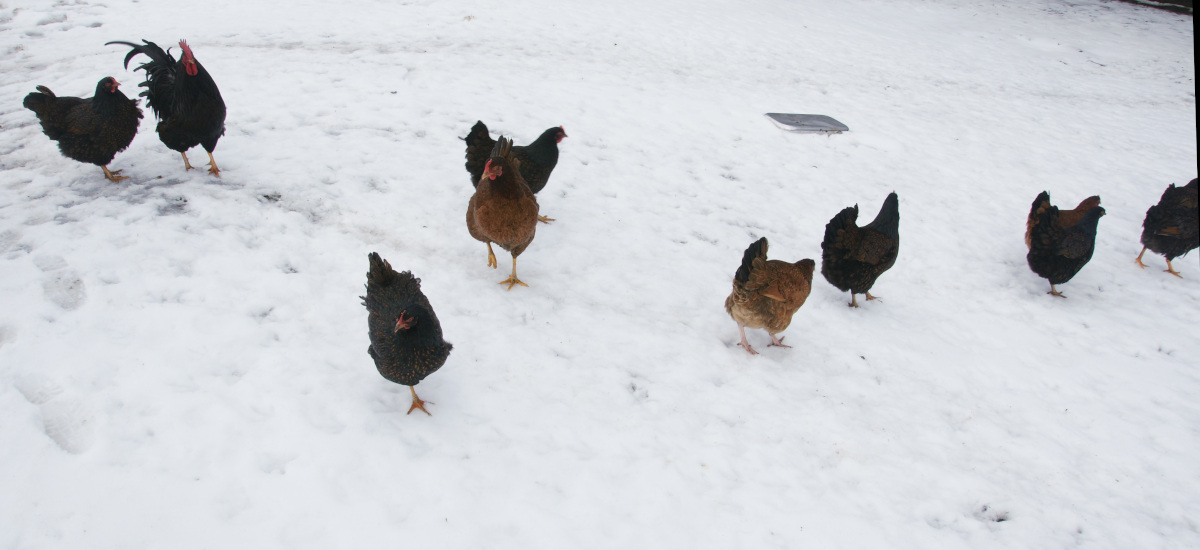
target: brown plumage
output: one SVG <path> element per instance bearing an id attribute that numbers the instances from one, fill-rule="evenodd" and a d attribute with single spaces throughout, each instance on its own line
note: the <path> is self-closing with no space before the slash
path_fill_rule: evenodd
<path id="1" fill-rule="evenodd" d="M 371 344 L 367 349 L 380 374 L 389 381 L 409 386 L 413 401 L 407 413 L 417 409 L 430 414 L 415 391 L 415 385 L 443 366 L 453 346 L 444 340 L 439 322 L 427 298 L 420 290 L 420 280 L 407 271 L 398 273 L 375 252 L 369 256 L 370 270 L 367 275 L 366 295 L 361 297 L 368 312 L 368 325 Z"/>
<path id="2" fill-rule="evenodd" d="M 1066 211 L 1059 211 L 1057 220 L 1061 227 L 1066 228 L 1076 225 L 1089 210 L 1101 204 L 1100 196 L 1092 196 L 1081 201 L 1075 209 Z M 1039 215 L 1051 206 L 1050 199 L 1048 192 L 1043 191 L 1035 200 L 1031 207 L 1030 213 L 1027 219 L 1027 230 L 1025 236 L 1027 248 L 1031 247 L 1033 227 L 1038 223 Z"/>
<path id="3" fill-rule="evenodd" d="M 898 197 L 893 191 L 886 199 L 875 219 L 864 227 L 857 227 L 858 206 L 845 208 L 827 224 L 822 245 L 822 274 L 828 282 L 843 291 L 850 291 L 853 299 L 848 305 L 857 308 L 856 294 L 865 293 L 867 300 L 878 299 L 869 292 L 878 277 L 894 265 L 898 252 Z"/>
<path id="4" fill-rule="evenodd" d="M 512 146 L 512 155 L 518 161 L 521 176 L 535 195 L 545 187 L 559 157 L 558 143 L 567 136 L 562 126 L 548 128 L 534 141 L 525 146 Z M 483 175 L 484 169 L 496 142 L 490 138 L 488 127 L 478 120 L 464 139 L 466 146 L 466 168 L 470 175 L 473 186 L 477 186 Z M 538 216 L 539 221 L 546 223 L 555 220 L 544 216 Z"/>
<path id="5" fill-rule="evenodd" d="M 745 335 L 745 327 L 766 329 L 771 338 L 771 346 L 787 347 L 777 335 L 787 329 L 796 311 L 803 305 L 810 293 L 815 266 L 815 260 L 804 259 L 794 263 L 767 259 L 768 240 L 764 237 L 751 244 L 744 253 L 742 264 L 735 273 L 732 292 L 725 301 L 725 309 L 738 325 L 741 338 L 739 345 L 752 354 L 758 354 L 749 344 Z"/>
<path id="6" fill-rule="evenodd" d="M 1136 261 L 1141 267 L 1145 267 L 1141 259 L 1147 249 L 1165 256 L 1168 267 L 1165 271 L 1181 278 L 1180 274 L 1173 269 L 1172 260 L 1200 247 L 1200 208 L 1198 208 L 1198 197 L 1197 180 L 1193 179 L 1185 186 L 1177 188 L 1173 183 L 1165 190 L 1158 203 L 1148 209 L 1144 220 L 1141 241 L 1144 246 Z"/>
<path id="7" fill-rule="evenodd" d="M 516 284 L 528 286 L 516 277 L 516 259 L 533 240 L 537 226 L 539 206 L 535 197 L 520 175 L 519 162 L 512 157 L 512 141 L 502 136 L 493 148 L 477 187 L 469 202 L 466 218 L 468 229 L 472 237 L 488 245 L 488 266 L 496 268 L 498 264 L 490 243 L 494 242 L 512 254 L 513 264 L 511 276 L 499 284 L 508 284 L 508 291 Z"/>
<path id="8" fill-rule="evenodd" d="M 114 182 L 129 178 L 118 175 L 121 171 L 110 172 L 107 167 L 117 152 L 124 150 L 135 137 L 142 115 L 136 100 L 127 98 L 118 88 L 119 83 L 111 77 L 106 77 L 98 82 L 93 97 L 85 99 L 74 97 L 58 97 L 46 86 L 37 86 L 38 92 L 30 93 L 24 98 L 23 106 L 35 112 L 46 135 L 58 143 L 59 150 L 64 156 L 82 162 L 96 164 L 103 169 L 106 179 Z"/>

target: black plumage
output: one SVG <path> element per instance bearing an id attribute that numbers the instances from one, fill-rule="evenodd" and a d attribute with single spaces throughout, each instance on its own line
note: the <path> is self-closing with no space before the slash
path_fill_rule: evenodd
<path id="1" fill-rule="evenodd" d="M 76 97 L 58 97 L 46 86 L 36 86 L 38 91 L 28 94 L 23 101 L 23 106 L 35 113 L 45 134 L 57 143 L 61 153 L 71 159 L 100 166 L 109 181 L 118 181 L 129 178 L 118 175 L 121 171 L 110 172 L 107 167 L 117 153 L 127 148 L 135 136 L 142 116 L 135 99 L 130 99 L 118 90 L 119 83 L 113 77 L 105 77 L 97 83 L 93 97 L 84 99 Z"/>
<path id="2" fill-rule="evenodd" d="M 387 380 L 410 387 L 413 400 L 409 413 L 418 408 L 428 414 L 423 402 L 417 395 L 413 386 L 443 366 L 452 348 L 451 344 L 443 340 L 440 324 L 428 300 L 420 288 L 420 280 L 407 271 L 398 273 L 374 251 L 369 256 L 370 270 L 367 275 L 366 295 L 361 297 L 368 312 L 368 324 L 370 340 L 368 351 L 381 375 Z"/>
<path id="3" fill-rule="evenodd" d="M 117 44 L 129 46 L 133 49 L 125 56 L 124 64 L 127 69 L 131 59 L 141 53 L 151 59 L 134 70 L 145 70 L 146 80 L 138 86 L 148 88 L 141 93 L 159 120 L 157 131 L 162 142 L 171 149 L 181 152 L 187 170 L 192 168 L 185 151 L 200 144 L 210 156 L 209 173 L 219 177 L 220 171 L 212 155 L 218 141 L 225 131 L 226 107 L 215 81 L 194 56 L 186 41 L 180 40 L 181 55 L 178 61 L 154 43 L 143 40 L 144 45 L 120 41 L 109 42 L 105 45 Z"/>
<path id="4" fill-rule="evenodd" d="M 567 136 L 562 126 L 547 128 L 536 140 L 526 146 L 512 146 L 512 156 L 519 164 L 519 170 L 527 186 L 535 194 L 541 191 L 546 185 L 557 163 L 559 156 L 558 143 Z M 470 175 L 473 186 L 477 186 L 484 173 L 486 164 L 496 143 L 490 136 L 487 126 L 479 120 L 464 139 L 466 143 L 466 161 L 465 166 Z M 539 215 L 539 221 L 546 222 L 555 220 Z"/>
<path id="5" fill-rule="evenodd" d="M 858 307 L 855 294 L 864 293 L 869 301 L 877 298 L 868 293 L 879 276 L 893 266 L 898 254 L 898 195 L 894 192 L 889 194 L 875 219 L 865 227 L 856 226 L 859 211 L 857 205 L 842 210 L 827 224 L 822 245 L 822 260 L 821 273 L 829 283 L 843 291 L 850 291 L 852 296 L 851 307 Z"/>
<path id="6" fill-rule="evenodd" d="M 1174 258 L 1184 255 L 1200 246 L 1200 207 L 1198 203 L 1197 179 L 1193 179 L 1187 185 L 1180 187 L 1171 184 L 1163 193 L 1158 203 L 1148 209 L 1143 224 L 1141 242 L 1144 246 L 1136 261 L 1141 267 L 1145 267 L 1141 259 L 1147 249 L 1166 257 L 1168 268 L 1166 272 L 1182 277 L 1173 267 L 1171 263 Z"/>
<path id="7" fill-rule="evenodd" d="M 1031 240 L 1030 249 L 1027 255 L 1027 262 L 1032 271 L 1051 282 L 1051 290 L 1047 293 L 1060 297 L 1066 297 L 1055 289 L 1055 285 L 1062 284 L 1072 279 L 1093 256 L 1099 218 L 1106 214 L 1103 207 L 1095 206 L 1086 211 L 1078 222 L 1068 227 L 1064 227 L 1061 222 L 1059 209 L 1054 206 L 1046 206 L 1037 213 L 1037 223 L 1032 226 L 1030 236 Z"/>

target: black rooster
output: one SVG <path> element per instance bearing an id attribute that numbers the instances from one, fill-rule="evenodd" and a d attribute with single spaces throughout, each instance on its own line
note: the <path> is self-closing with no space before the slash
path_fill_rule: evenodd
<path id="1" fill-rule="evenodd" d="M 417 396 L 414 386 L 444 364 L 452 348 L 451 344 L 443 340 L 440 324 L 429 302 L 420 289 L 420 280 L 407 271 L 398 273 L 374 251 L 369 256 L 370 270 L 367 275 L 366 295 L 361 297 L 368 312 L 368 325 L 371 344 L 367 349 L 381 375 L 387 380 L 410 387 L 413 401 L 408 413 L 417 408 L 430 415 L 424 406 L 425 402 Z"/>
<path id="2" fill-rule="evenodd" d="M 217 86 L 207 71 L 195 58 L 186 41 L 180 40 L 181 56 L 178 61 L 154 43 L 143 40 L 144 46 L 122 41 L 109 42 L 105 45 L 118 44 L 133 47 L 123 61 L 127 70 L 131 59 L 138 54 L 144 54 L 151 59 L 134 70 L 145 70 L 147 79 L 138 86 L 147 88 L 142 94 L 158 119 L 157 131 L 161 141 L 171 149 L 181 152 L 187 170 L 193 169 L 185 152 L 199 143 L 210 156 L 209 173 L 219 178 L 220 172 L 212 153 L 225 128 L 226 107 Z"/>
<path id="3" fill-rule="evenodd" d="M 535 194 L 545 187 L 559 157 L 558 143 L 567 136 L 562 126 L 548 128 L 536 140 L 525 146 L 512 146 L 512 155 L 519 163 L 519 170 L 529 189 Z M 478 121 L 464 139 L 466 143 L 466 168 L 471 177 L 472 185 L 477 187 L 496 142 L 490 137 L 488 128 L 482 121 Z M 539 215 L 538 220 L 546 224 L 554 219 Z"/>
<path id="4" fill-rule="evenodd" d="M 113 159 L 116 153 L 125 149 L 135 137 L 142 115 L 136 100 L 127 98 L 118 88 L 119 84 L 113 77 L 106 77 L 98 82 L 93 97 L 85 99 L 74 97 L 58 97 L 46 86 L 37 86 L 38 92 L 29 93 L 22 104 L 36 114 L 46 135 L 58 143 L 59 149 L 64 156 L 82 162 L 96 164 L 103 169 L 106 179 L 114 182 L 129 178 L 118 175 L 122 170 L 110 172 L 107 166 Z"/>
<path id="5" fill-rule="evenodd" d="M 852 296 L 850 307 L 859 307 L 854 294 L 865 293 L 867 300 L 878 299 L 869 292 L 877 278 L 894 265 L 898 252 L 898 195 L 894 192 L 889 194 L 877 216 L 871 223 L 860 228 L 856 224 L 858 213 L 858 205 L 844 209 L 827 224 L 822 245 L 822 260 L 821 273 L 829 283 L 843 291 L 850 291 Z"/>
<path id="6" fill-rule="evenodd" d="M 1200 246 L 1200 208 L 1198 204 L 1197 180 L 1193 179 L 1185 186 L 1178 188 L 1173 183 L 1164 191 L 1158 204 L 1149 208 L 1143 223 L 1141 242 L 1144 246 L 1136 261 L 1141 267 L 1145 267 L 1141 259 L 1147 249 L 1151 250 L 1166 257 L 1168 267 L 1167 272 L 1182 278 L 1180 274 L 1173 269 L 1171 263 L 1174 258 L 1184 255 Z"/>
<path id="7" fill-rule="evenodd" d="M 1105 208 L 1095 205 L 1084 213 L 1082 217 L 1070 226 L 1063 225 L 1059 208 L 1047 204 L 1044 200 L 1048 194 L 1043 191 L 1031 206 L 1031 212 L 1036 212 L 1037 220 L 1030 230 L 1030 249 L 1027 255 L 1027 262 L 1032 271 L 1051 282 L 1051 289 L 1048 294 L 1064 298 L 1066 297 L 1055 289 L 1055 285 L 1067 282 L 1090 260 L 1094 252 L 1098 221 L 1105 213 Z"/>

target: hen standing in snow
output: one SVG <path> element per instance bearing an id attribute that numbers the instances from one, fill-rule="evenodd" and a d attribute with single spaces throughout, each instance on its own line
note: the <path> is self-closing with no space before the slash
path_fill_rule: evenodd
<path id="1" fill-rule="evenodd" d="M 512 141 L 501 136 L 485 165 L 483 176 L 469 202 L 466 220 L 469 232 L 472 237 L 488 245 L 488 267 L 497 268 L 498 264 L 491 245 L 493 241 L 512 254 L 512 276 L 499 284 L 508 284 L 508 291 L 516 284 L 528 286 L 516 277 L 516 258 L 524 251 L 534 238 L 538 221 L 539 206 L 535 197 L 524 181 L 518 168 L 519 164 L 512 156 Z"/>
<path id="2" fill-rule="evenodd" d="M 768 240 L 764 237 L 751 244 L 745 252 L 741 265 L 736 272 L 731 293 L 725 301 L 725 309 L 738 325 L 741 338 L 739 345 L 752 354 L 758 354 L 749 344 L 745 335 L 745 327 L 766 329 L 771 338 L 771 346 L 787 347 L 777 335 L 787 329 L 796 311 L 803 305 L 810 293 L 815 264 L 813 259 L 804 259 L 795 263 L 767 259 Z"/>
<path id="3" fill-rule="evenodd" d="M 125 149 L 135 137 L 142 115 L 136 100 L 128 99 L 118 88 L 119 84 L 113 77 L 106 77 L 98 82 L 93 97 L 85 99 L 74 97 L 58 97 L 46 86 L 37 86 L 38 92 L 29 93 L 22 104 L 36 114 L 46 135 L 58 143 L 59 150 L 64 156 L 82 162 L 96 164 L 103 169 L 106 179 L 114 182 L 129 178 L 117 175 L 122 171 L 110 172 L 107 166 L 113 159 L 116 153 Z"/>
<path id="4" fill-rule="evenodd" d="M 1198 203 L 1197 179 L 1193 179 L 1185 186 L 1179 189 L 1173 183 L 1165 190 L 1158 204 L 1149 208 L 1144 219 L 1141 241 L 1144 246 L 1136 261 L 1141 267 L 1145 267 L 1141 259 L 1147 249 L 1151 250 L 1166 257 L 1168 267 L 1165 271 L 1181 278 L 1180 274 L 1173 269 L 1171 263 L 1174 258 L 1184 255 L 1200 246 L 1200 207 Z"/>
<path id="5" fill-rule="evenodd" d="M 1049 195 L 1044 190 L 1031 205 L 1031 214 L 1036 214 L 1036 222 L 1030 229 L 1030 249 L 1027 255 L 1027 262 L 1032 271 L 1051 282 L 1051 289 L 1048 294 L 1064 298 L 1066 297 L 1055 289 L 1055 285 L 1067 282 L 1090 260 L 1094 252 L 1098 221 L 1105 213 L 1104 207 L 1092 206 L 1079 219 L 1069 218 L 1070 225 L 1064 226 L 1063 213 L 1056 207 L 1049 204 Z"/>
<path id="6" fill-rule="evenodd" d="M 548 128 L 534 141 L 527 146 L 512 146 L 512 155 L 520 164 L 519 169 L 522 177 L 534 195 L 544 188 L 557 162 L 559 154 L 558 145 L 567 135 L 563 126 Z M 467 137 L 463 138 L 466 143 L 466 168 L 472 178 L 472 185 L 477 187 L 496 142 L 490 138 L 487 126 L 478 120 Z M 538 220 L 546 224 L 554 219 L 539 215 Z"/>
<path id="7" fill-rule="evenodd" d="M 1064 228 L 1071 227 L 1080 221 L 1089 210 L 1101 204 L 1100 196 L 1091 196 L 1080 202 L 1074 210 L 1059 210 L 1058 225 Z M 1049 194 L 1045 191 L 1039 195 L 1034 204 L 1027 219 L 1027 231 L 1025 237 L 1027 248 L 1031 248 L 1033 228 L 1037 225 L 1040 213 L 1051 206 Z"/>
<path id="8" fill-rule="evenodd" d="M 850 307 L 859 307 L 854 294 L 865 293 L 867 301 L 877 299 L 868 292 L 878 277 L 894 265 L 898 252 L 898 197 L 894 191 L 886 199 L 876 218 L 869 224 L 861 228 L 857 226 L 858 206 L 845 208 L 827 224 L 822 245 L 822 275 L 834 286 L 843 291 L 850 291 L 852 296 Z"/>
<path id="9" fill-rule="evenodd" d="M 420 280 L 407 271 L 398 273 L 374 251 L 369 256 L 370 270 L 367 275 L 366 296 L 361 297 L 369 313 L 368 324 L 371 344 L 367 350 L 381 375 L 386 379 L 398 384 L 408 385 L 412 394 L 412 404 L 408 412 L 418 409 L 430 414 L 424 407 L 425 402 L 417 396 L 414 386 L 444 364 L 452 348 L 451 344 L 443 340 L 440 324 L 429 302 L 420 289 Z"/>
<path id="10" fill-rule="evenodd" d="M 155 44 L 144 40 L 145 45 L 116 41 L 105 43 L 126 45 L 133 48 L 123 61 L 127 70 L 131 59 L 140 52 L 151 59 L 134 70 L 145 70 L 147 79 L 139 85 L 148 89 L 139 95 L 147 97 L 147 102 L 159 120 L 157 131 L 162 142 L 168 147 L 181 153 L 187 170 L 192 169 L 185 152 L 199 143 L 210 157 L 209 173 L 219 178 L 220 172 L 212 153 L 225 128 L 226 108 L 218 88 L 210 75 L 196 59 L 186 41 L 180 39 L 181 58 L 177 61 Z"/>

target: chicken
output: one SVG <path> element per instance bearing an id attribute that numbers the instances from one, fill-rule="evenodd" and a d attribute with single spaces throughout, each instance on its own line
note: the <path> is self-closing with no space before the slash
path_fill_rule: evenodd
<path id="1" fill-rule="evenodd" d="M 74 97 L 58 97 L 46 86 L 37 86 L 37 92 L 30 93 L 24 98 L 23 105 L 35 113 L 46 135 L 57 142 L 61 153 L 68 158 L 82 162 L 96 164 L 102 168 L 106 179 L 114 182 L 129 178 L 118 174 L 122 171 L 110 171 L 107 167 L 117 153 L 127 148 L 135 136 L 142 116 L 137 100 L 128 98 L 118 89 L 119 84 L 113 77 L 105 77 L 98 82 L 93 97 L 85 99 Z"/>
<path id="2" fill-rule="evenodd" d="M 1158 204 L 1149 208 L 1144 219 L 1141 241 L 1144 246 L 1136 261 L 1140 267 L 1147 267 L 1140 261 L 1147 248 L 1166 257 L 1168 267 L 1165 271 L 1181 278 L 1180 274 L 1174 270 L 1171 263 L 1174 258 L 1184 255 L 1200 246 L 1200 209 L 1198 205 L 1197 179 L 1193 179 L 1185 186 L 1178 188 L 1173 183 L 1165 190 Z"/>
<path id="3" fill-rule="evenodd" d="M 122 41 L 109 42 L 105 45 L 118 44 L 133 47 L 123 61 L 127 69 L 131 59 L 138 54 L 144 54 L 151 60 L 134 70 L 145 70 L 147 79 L 138 86 L 148 88 L 139 95 L 144 96 L 158 119 L 157 131 L 162 142 L 168 147 L 181 153 L 187 170 L 192 169 L 185 152 L 198 144 L 204 148 L 210 158 L 209 173 L 219 178 L 220 172 L 212 153 L 225 130 L 226 107 L 217 86 L 207 71 L 196 59 L 185 40 L 178 42 L 182 52 L 178 62 L 154 43 L 143 40 L 144 46 Z"/>
<path id="4" fill-rule="evenodd" d="M 1060 211 L 1058 221 L 1061 227 L 1070 227 L 1078 223 L 1091 208 L 1100 206 L 1101 200 L 1099 196 L 1092 196 L 1082 200 L 1075 209 L 1067 211 Z M 1027 230 L 1025 236 L 1026 247 L 1031 248 L 1032 231 L 1038 220 L 1038 214 L 1051 205 L 1048 192 L 1042 192 L 1034 202 L 1027 220 Z"/>
<path id="5" fill-rule="evenodd" d="M 535 197 L 521 176 L 518 161 L 513 158 L 511 140 L 501 136 L 484 167 L 483 176 L 469 202 L 466 218 L 468 229 L 472 237 L 488 245 L 488 267 L 497 268 L 498 264 L 491 245 L 493 241 L 512 255 L 512 276 L 499 284 L 508 284 L 508 291 L 515 285 L 529 286 L 516 277 L 516 259 L 533 240 L 537 226 L 539 206 Z"/>
<path id="6" fill-rule="evenodd" d="M 415 391 L 415 385 L 444 365 L 453 346 L 444 340 L 438 319 L 425 295 L 420 290 L 420 280 L 407 271 L 398 273 L 374 251 L 369 256 L 370 270 L 367 275 L 366 295 L 361 297 L 369 313 L 368 322 L 370 341 L 368 352 L 382 377 L 392 382 L 409 386 L 413 398 L 408 414 L 417 409 L 431 415 Z"/>
<path id="7" fill-rule="evenodd" d="M 732 293 L 725 299 L 725 309 L 738 325 L 741 338 L 739 345 L 751 354 L 758 354 L 746 340 L 745 327 L 766 329 L 771 338 L 770 346 L 791 347 L 782 343 L 783 338 L 776 336 L 787 329 L 796 311 L 803 305 L 810 293 L 815 266 L 815 260 L 805 259 L 792 263 L 776 260 L 767 260 L 768 240 L 764 237 L 751 244 L 745 251 L 741 265 L 734 275 Z"/>
<path id="8" fill-rule="evenodd" d="M 1065 298 L 1054 286 L 1069 281 L 1091 258 L 1094 251 L 1098 221 L 1105 213 L 1104 207 L 1092 206 L 1078 220 L 1071 216 L 1066 220 L 1072 224 L 1065 227 L 1062 222 L 1063 216 L 1057 207 L 1048 204 L 1048 194 L 1044 190 L 1031 205 L 1031 214 L 1036 214 L 1036 221 L 1030 229 L 1031 246 L 1026 258 L 1029 266 L 1038 276 L 1048 279 L 1052 289 L 1047 293 L 1055 296 Z"/>
<path id="9" fill-rule="evenodd" d="M 519 161 L 521 174 L 531 191 L 535 194 L 541 191 L 547 183 L 551 173 L 556 166 L 559 154 L 558 145 L 567 135 L 563 126 L 548 128 L 534 141 L 528 145 L 512 147 L 514 158 Z M 464 140 L 466 143 L 466 168 L 470 175 L 473 186 L 477 186 L 483 175 L 485 165 L 496 142 L 490 138 L 487 126 L 478 120 Z M 547 224 L 555 219 L 539 215 L 538 220 Z"/>
<path id="10" fill-rule="evenodd" d="M 898 252 L 898 195 L 893 191 L 886 199 L 875 219 L 869 224 L 860 228 L 856 224 L 858 216 L 858 205 L 844 209 L 827 224 L 822 245 L 822 265 L 821 273 L 829 283 L 843 291 L 850 291 L 852 299 L 848 305 L 855 308 L 859 307 L 855 295 L 864 292 L 867 300 L 878 299 L 869 293 L 878 277 L 894 265 Z"/>

